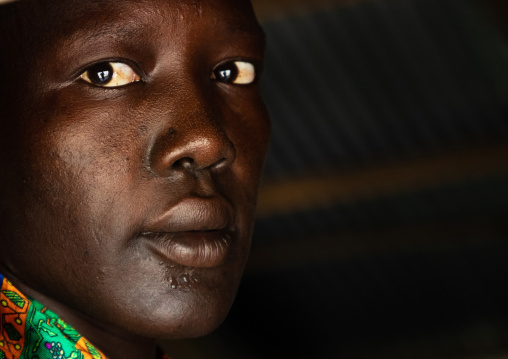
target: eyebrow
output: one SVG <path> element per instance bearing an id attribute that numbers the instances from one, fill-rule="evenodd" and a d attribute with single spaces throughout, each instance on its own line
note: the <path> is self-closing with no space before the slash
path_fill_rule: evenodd
<path id="1" fill-rule="evenodd" d="M 102 40 L 106 38 L 118 38 L 128 36 L 128 37 L 132 36 L 139 35 L 143 32 L 143 27 L 138 24 L 131 24 L 130 20 L 129 22 L 120 21 L 118 22 L 109 24 L 109 26 L 104 27 L 92 28 L 79 28 L 73 31 L 71 36 L 76 37 L 82 41 L 89 41 Z"/>

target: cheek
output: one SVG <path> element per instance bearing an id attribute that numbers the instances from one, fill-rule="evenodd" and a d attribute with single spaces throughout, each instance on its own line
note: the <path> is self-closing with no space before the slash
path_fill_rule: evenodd
<path id="1" fill-rule="evenodd" d="M 237 151 L 237 158 L 235 164 L 242 175 L 251 179 L 253 183 L 257 184 L 259 180 L 266 155 L 268 147 L 270 130 L 270 119 L 263 101 L 259 96 L 256 96 L 256 101 L 246 99 L 236 106 L 233 116 L 234 120 L 228 122 L 230 134 Z"/>
<path id="2" fill-rule="evenodd" d="M 73 247 L 91 245 L 90 250 L 82 253 L 93 252 L 93 241 L 99 237 L 99 232 L 112 208 L 115 199 L 131 185 L 132 153 L 137 150 L 133 134 L 125 129 L 116 128 L 122 121 L 112 121 L 123 116 L 119 113 L 97 107 L 89 103 L 74 101 L 74 107 L 66 106 L 73 100 L 62 96 L 53 98 L 48 96 L 41 104 L 41 110 L 32 115 L 30 123 L 19 134 L 19 140 L 16 146 L 16 152 L 12 157 L 11 165 L 17 174 L 13 180 L 18 185 L 18 191 L 11 201 L 17 209 L 12 215 L 18 217 L 17 232 L 22 231 L 21 240 L 26 241 L 28 246 L 35 246 L 50 243 L 56 250 L 60 249 L 73 252 Z M 122 226 L 122 218 L 117 221 L 115 228 L 119 230 L 128 226 Z M 37 241 L 27 239 L 37 237 Z"/>
<path id="3" fill-rule="evenodd" d="M 89 199 L 100 200 L 100 198 L 89 198 L 96 192 L 105 191 L 102 195 L 124 191 L 135 164 L 135 160 L 142 156 L 141 152 L 140 138 L 145 136 L 141 127 L 136 125 L 141 121 L 127 106 L 127 100 L 116 100 L 105 101 L 89 99 L 78 102 L 75 98 L 79 96 L 71 91 L 67 96 L 60 95 L 48 108 L 54 108 L 54 112 L 45 115 L 40 126 L 33 126 L 31 132 L 27 134 L 25 148 L 38 149 L 31 153 L 31 161 L 50 184 L 56 178 L 60 178 L 62 187 L 73 193 L 81 193 Z M 34 138 L 38 143 L 31 142 Z"/>
<path id="4" fill-rule="evenodd" d="M 231 138 L 236 148 L 236 158 L 233 164 L 233 172 L 235 176 L 233 183 L 238 184 L 233 188 L 228 188 L 224 192 L 235 193 L 241 214 L 242 225 L 246 230 L 247 235 L 250 239 L 253 227 L 257 200 L 257 194 L 269 140 L 270 124 L 269 118 L 261 99 L 258 105 L 249 107 L 248 110 L 244 111 L 240 120 L 234 122 L 229 129 Z"/>

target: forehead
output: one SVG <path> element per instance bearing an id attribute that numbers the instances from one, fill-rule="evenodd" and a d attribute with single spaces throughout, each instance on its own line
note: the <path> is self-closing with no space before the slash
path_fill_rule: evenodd
<path id="1" fill-rule="evenodd" d="M 163 24 L 167 27 L 168 23 L 175 25 L 181 30 L 199 23 L 228 25 L 226 30 L 249 33 L 260 34 L 260 29 L 256 20 L 249 0 L 106 0 L 21 0 L 32 9 L 30 16 L 35 28 L 39 28 L 41 34 L 66 36 L 79 32 L 83 33 L 92 30 L 99 32 L 110 33 L 114 30 L 125 33 L 141 31 L 140 29 L 160 29 Z"/>

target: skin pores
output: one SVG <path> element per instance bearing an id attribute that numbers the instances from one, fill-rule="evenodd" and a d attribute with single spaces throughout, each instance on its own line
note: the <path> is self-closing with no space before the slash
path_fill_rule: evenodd
<path id="1" fill-rule="evenodd" d="M 5 174 L 2 178 L 0 270 L 28 294 L 48 305 L 101 348 L 109 344 L 98 332 L 118 337 L 175 338 L 203 335 L 216 327 L 225 317 L 233 301 L 249 250 L 257 191 L 268 140 L 269 122 L 257 85 L 263 61 L 264 39 L 248 2 L 236 0 L 178 1 L 157 0 L 139 1 L 114 0 L 94 1 L 22 1 L 7 6 L 17 6 L 30 30 L 21 41 L 13 41 L 11 54 L 30 54 L 13 62 L 8 81 L 11 93 L 2 118 L 4 128 L 0 154 Z"/>

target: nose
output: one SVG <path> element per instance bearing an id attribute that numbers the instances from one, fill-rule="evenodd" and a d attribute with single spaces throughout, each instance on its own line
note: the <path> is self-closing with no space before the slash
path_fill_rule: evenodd
<path id="1" fill-rule="evenodd" d="M 170 112 L 169 118 L 162 132 L 156 139 L 150 151 L 149 158 L 151 170 L 159 176 L 169 176 L 173 171 L 182 170 L 193 172 L 204 170 L 220 171 L 230 166 L 236 158 L 236 150 L 234 145 L 227 134 L 222 116 L 202 99 L 194 98 L 185 99 L 190 105 L 185 105 L 182 101 L 178 102 L 179 110 Z"/>

